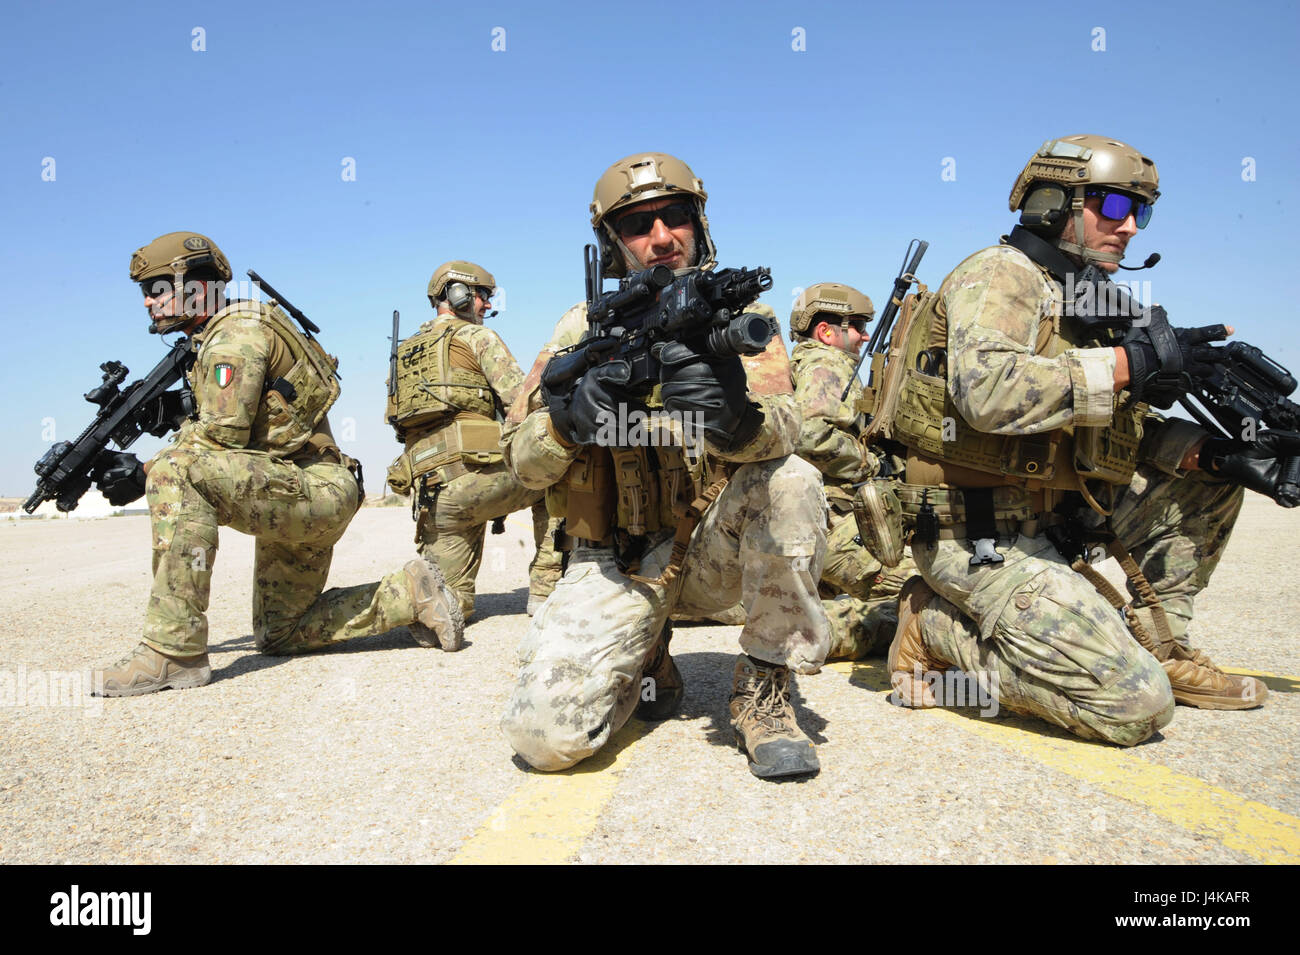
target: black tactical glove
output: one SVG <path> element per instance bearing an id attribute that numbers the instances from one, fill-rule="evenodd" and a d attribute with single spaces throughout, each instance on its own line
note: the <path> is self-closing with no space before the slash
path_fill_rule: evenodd
<path id="1" fill-rule="evenodd" d="M 751 441 L 761 427 L 763 416 L 757 406 L 748 400 L 746 374 L 739 356 L 719 357 L 699 354 L 682 342 L 668 342 L 658 355 L 661 366 L 661 396 L 665 411 L 672 413 L 690 413 L 703 430 L 707 439 L 722 451 L 736 450 Z"/>
<path id="2" fill-rule="evenodd" d="M 1207 342 L 1226 340 L 1226 328 L 1222 324 L 1195 328 L 1175 328 L 1169 325 L 1165 310 L 1158 305 L 1148 310 L 1149 322 L 1144 325 L 1135 325 L 1127 334 L 1122 343 L 1128 359 L 1130 376 L 1129 390 L 1137 401 L 1144 401 L 1156 407 L 1167 408 L 1192 390 L 1194 381 L 1208 375 L 1218 358 L 1217 350 Z"/>
<path id="3" fill-rule="evenodd" d="M 1212 438 L 1206 441 L 1200 452 L 1198 462 L 1202 469 L 1270 497 L 1283 507 L 1291 508 L 1300 504 L 1300 433 L 1274 430 L 1260 432 L 1254 441 L 1236 441 L 1220 438 Z"/>
<path id="4" fill-rule="evenodd" d="M 146 493 L 146 477 L 141 463 L 135 455 L 125 452 L 116 452 L 105 449 L 96 459 L 92 472 L 92 477 L 98 488 L 112 506 L 120 507 L 137 500 Z"/>
<path id="5" fill-rule="evenodd" d="M 630 380 L 631 369 L 627 361 L 615 360 L 594 366 L 582 376 L 567 395 L 550 392 L 543 387 L 543 394 L 548 404 L 552 424 L 557 433 L 573 444 L 588 445 L 597 443 L 597 437 L 602 428 L 617 427 L 621 405 L 624 418 L 633 410 L 644 410 L 644 404 L 622 387 Z"/>

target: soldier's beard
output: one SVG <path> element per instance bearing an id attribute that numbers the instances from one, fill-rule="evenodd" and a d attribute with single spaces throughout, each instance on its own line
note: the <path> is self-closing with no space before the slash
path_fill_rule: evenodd
<path id="1" fill-rule="evenodd" d="M 683 248 L 685 264 L 673 271 L 679 271 L 692 268 L 696 265 L 698 260 L 697 251 L 698 245 L 696 237 L 693 235 Z M 649 267 L 644 263 L 639 261 L 620 239 L 619 247 L 625 262 L 625 268 L 630 272 L 642 271 Z"/>

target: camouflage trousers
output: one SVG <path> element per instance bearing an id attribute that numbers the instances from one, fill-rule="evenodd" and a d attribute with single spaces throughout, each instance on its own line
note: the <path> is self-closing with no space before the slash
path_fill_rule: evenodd
<path id="1" fill-rule="evenodd" d="M 1175 706 L 1167 677 L 1157 660 L 1137 643 L 1120 614 L 1062 558 L 1042 534 L 999 549 L 1005 562 L 971 567 L 972 548 L 965 541 L 941 540 L 934 549 L 919 547 L 913 552 L 921 574 L 942 599 L 932 600 L 920 616 L 924 643 L 936 656 L 965 671 L 997 679 L 999 703 L 1011 710 L 1039 716 L 1084 738 L 1134 746 L 1170 722 Z M 1176 637 L 1185 642 L 1194 596 L 1206 586 L 1221 556 L 1242 501 L 1242 489 L 1195 472 L 1180 480 L 1143 466 L 1118 503 L 1108 525 L 1134 557 L 1165 608 Z"/>
<path id="2" fill-rule="evenodd" d="M 419 509 L 415 539 L 423 556 L 436 562 L 458 597 L 463 615 L 468 619 L 473 610 L 477 578 L 482 562 L 486 525 L 491 521 L 527 507 L 532 509 L 536 550 L 529 567 L 529 594 L 542 598 L 549 596 L 561 574 L 561 557 L 547 531 L 548 516 L 543 502 L 544 492 L 524 487 L 513 477 L 505 463 L 470 467 L 469 473 L 461 475 L 429 492 L 433 496 L 433 506 Z"/>
<path id="3" fill-rule="evenodd" d="M 358 487 L 352 475 L 340 464 L 324 461 L 304 467 L 271 458 L 265 452 L 196 450 L 171 448 L 154 457 L 146 481 L 153 536 L 153 582 L 145 620 L 143 641 L 160 652 L 182 657 L 203 654 L 208 648 L 207 610 L 220 526 L 228 526 L 256 537 L 253 600 L 253 630 L 258 650 L 272 654 L 308 652 L 351 637 L 380 633 L 415 620 L 415 611 L 405 574 L 400 570 L 375 583 L 322 591 L 328 575 L 334 544 L 343 534 L 358 508 Z"/>
<path id="4" fill-rule="evenodd" d="M 832 503 L 826 560 L 823 568 L 820 588 L 831 631 L 831 646 L 826 659 L 858 659 L 872 653 L 882 653 L 887 650 L 897 624 L 898 595 L 902 585 L 918 571 L 908 550 L 898 567 L 885 568 L 860 541 L 856 521 L 852 513 L 838 513 Z"/>
<path id="5" fill-rule="evenodd" d="M 502 721 L 502 730 L 517 753 L 537 769 L 564 769 L 597 752 L 630 717 L 642 693 L 641 673 L 671 611 L 706 617 L 739 601 L 748 613 L 739 639 L 743 652 L 804 674 L 818 670 L 829 645 L 828 625 L 816 589 L 825 553 L 825 503 L 819 472 L 801 459 L 791 456 L 740 467 L 694 531 L 680 575 L 666 587 L 633 581 L 618 569 L 612 549 L 578 546 L 552 596 L 534 618 L 519 650 L 521 669 Z M 640 564 L 640 576 L 656 578 L 670 560 L 671 538 L 658 534 Z"/>

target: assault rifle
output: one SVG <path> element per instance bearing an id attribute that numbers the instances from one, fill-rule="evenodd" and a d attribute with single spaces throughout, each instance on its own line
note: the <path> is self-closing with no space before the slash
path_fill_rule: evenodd
<path id="1" fill-rule="evenodd" d="M 1213 434 L 1236 440 L 1253 440 L 1262 426 L 1271 430 L 1300 432 L 1300 405 L 1287 398 L 1297 387 L 1296 377 L 1256 347 L 1243 342 L 1232 342 L 1225 345 L 1212 347 L 1216 357 L 1209 375 L 1192 381 L 1192 389 L 1179 402 L 1200 424 Z M 1277 500 L 1300 501 L 1300 446 L 1281 461 Z"/>
<path id="2" fill-rule="evenodd" d="M 291 303 L 255 271 L 250 268 L 246 273 L 257 287 L 268 296 L 270 305 L 280 307 L 298 322 L 303 329 L 307 338 L 315 341 L 313 333 L 320 333 L 320 328 L 313 322 L 299 309 Z M 335 367 L 331 372 L 333 377 L 341 381 L 341 376 Z"/>
<path id="3" fill-rule="evenodd" d="M 905 252 L 904 261 L 896 278 L 887 303 L 880 316 L 866 347 L 859 357 L 853 372 L 840 397 L 841 402 L 847 399 L 864 361 L 869 355 L 872 361 L 867 388 L 879 388 L 883 378 L 883 370 L 889 345 L 889 334 L 898 312 L 911 285 L 917 281 L 916 272 L 928 247 L 928 241 L 913 239 Z"/>
<path id="4" fill-rule="evenodd" d="M 400 314 L 398 310 L 394 310 L 393 315 L 388 386 L 388 395 L 390 402 L 396 398 L 398 389 L 398 354 L 400 327 Z M 396 425 L 396 413 L 388 418 L 389 425 Z"/>
<path id="5" fill-rule="evenodd" d="M 580 343 L 555 353 L 542 373 L 542 383 L 549 394 L 566 394 L 588 369 L 603 362 L 622 359 L 632 368 L 627 390 L 646 396 L 660 381 L 659 353 L 665 344 L 682 340 L 700 353 L 721 357 L 760 354 L 777 333 L 774 322 L 762 315 L 743 311 L 773 285 L 769 268 L 693 271 L 676 278 L 667 266 L 656 266 L 621 279 L 619 289 L 601 293 L 601 264 L 593 244 L 583 249 L 589 325 L 587 334 Z"/>
<path id="6" fill-rule="evenodd" d="M 193 394 L 187 386 L 174 390 L 169 390 L 192 366 L 195 356 L 188 339 L 181 337 L 168 353 L 145 377 L 120 388 L 130 369 L 116 361 L 102 362 L 103 382 L 83 396 L 101 409 L 94 419 L 75 441 L 55 443 L 34 466 L 39 479 L 36 490 L 22 506 L 30 514 L 44 501 L 55 500 L 58 511 L 73 511 L 96 478 L 100 457 L 111 440 L 123 451 L 145 432 L 161 438 L 194 413 Z"/>

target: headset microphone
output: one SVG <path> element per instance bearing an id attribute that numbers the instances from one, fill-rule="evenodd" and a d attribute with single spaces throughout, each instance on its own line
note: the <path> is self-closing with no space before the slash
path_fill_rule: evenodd
<path id="1" fill-rule="evenodd" d="M 1152 268 L 1160 261 L 1161 257 L 1160 253 L 1153 253 L 1148 256 L 1143 265 L 1134 267 L 1119 265 L 1119 269 L 1132 270 L 1140 270 Z"/>

